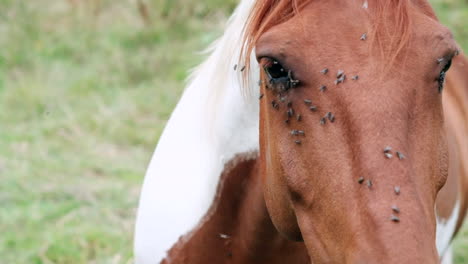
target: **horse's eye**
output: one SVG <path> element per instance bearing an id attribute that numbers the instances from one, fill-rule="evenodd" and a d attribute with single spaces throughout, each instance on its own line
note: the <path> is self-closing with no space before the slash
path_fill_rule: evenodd
<path id="1" fill-rule="evenodd" d="M 439 93 L 441 93 L 443 89 L 445 81 L 447 71 L 449 70 L 452 63 L 452 59 L 450 59 L 445 65 L 440 74 L 437 80 L 438 81 L 438 85 Z"/>
<path id="2" fill-rule="evenodd" d="M 299 81 L 294 79 L 290 70 L 286 70 L 277 60 L 267 57 L 260 58 L 260 64 L 263 68 L 268 78 L 266 87 L 274 90 L 278 92 L 284 92 L 299 85 Z"/>
<path id="3" fill-rule="evenodd" d="M 281 64 L 277 61 L 273 59 L 267 57 L 263 57 L 260 62 L 264 69 L 270 79 L 278 79 L 284 77 L 288 77 L 288 73 Z"/>

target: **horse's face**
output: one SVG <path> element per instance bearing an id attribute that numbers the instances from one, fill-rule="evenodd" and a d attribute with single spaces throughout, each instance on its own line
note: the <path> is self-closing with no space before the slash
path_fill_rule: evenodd
<path id="1" fill-rule="evenodd" d="M 431 9 L 427 5 L 410 3 L 407 11 L 412 23 L 399 25 L 400 19 L 383 15 L 378 21 L 370 15 L 372 8 L 364 9 L 360 1 L 311 1 L 294 17 L 267 30 L 256 43 L 256 53 L 260 66 L 264 68 L 260 120 L 260 147 L 265 198 L 271 218 L 279 231 L 291 239 L 304 240 L 313 263 L 438 263 L 435 241 L 435 197 L 447 178 L 448 163 L 440 89 L 449 64 L 457 49 L 450 33 L 433 18 Z M 410 40 L 402 45 L 391 43 L 399 38 L 403 27 Z M 376 21 L 385 25 L 379 34 L 372 34 Z M 397 54 L 393 68 L 387 70 L 388 59 Z M 400 52 L 387 52 L 390 48 L 400 49 Z M 378 54 L 382 49 L 384 56 Z"/>

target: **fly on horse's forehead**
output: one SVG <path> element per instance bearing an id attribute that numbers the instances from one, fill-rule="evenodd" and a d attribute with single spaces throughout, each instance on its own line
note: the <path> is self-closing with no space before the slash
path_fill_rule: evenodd
<path id="1" fill-rule="evenodd" d="M 329 68 L 325 68 L 319 72 L 323 73 L 321 74 L 327 74 L 329 70 L 327 69 Z"/>
<path id="2" fill-rule="evenodd" d="M 289 108 L 287 112 L 287 114 L 288 118 L 292 117 L 294 114 L 294 110 L 291 108 Z"/>
<path id="3" fill-rule="evenodd" d="M 437 60 L 437 64 L 441 64 L 444 60 L 444 58 L 438 58 Z"/>
<path id="4" fill-rule="evenodd" d="M 352 80 L 356 80 L 355 81 L 359 79 L 359 76 L 358 75 L 354 75 L 352 78 Z"/>
<path id="5" fill-rule="evenodd" d="M 401 160 L 405 158 L 405 155 L 398 151 L 396 153 L 398 158 Z"/>
<path id="6" fill-rule="evenodd" d="M 301 145 L 302 141 L 300 140 L 295 140 L 296 145 Z"/>
<path id="7" fill-rule="evenodd" d="M 392 208 L 393 211 L 397 213 L 400 213 L 400 209 L 395 205 L 393 205 Z"/>
<path id="8" fill-rule="evenodd" d="M 327 117 L 329 121 L 333 123 L 335 121 L 335 117 L 334 114 L 333 114 L 330 112 L 329 111 L 326 115 L 326 117 Z"/>
<path id="9" fill-rule="evenodd" d="M 306 105 L 309 105 L 313 102 L 311 100 L 307 99 L 305 99 L 304 102 Z"/>
<path id="10" fill-rule="evenodd" d="M 337 75 L 337 76 L 335 77 L 340 78 L 344 75 L 344 71 L 342 70 L 338 70 Z"/>
<path id="11" fill-rule="evenodd" d="M 364 182 L 364 179 L 365 181 L 364 177 L 361 176 L 360 178 L 359 176 L 358 183 L 361 184 Z"/>
<path id="12" fill-rule="evenodd" d="M 400 194 L 400 190 L 401 191 L 399 186 L 395 186 L 394 189 L 395 194 L 399 195 Z"/>
<path id="13" fill-rule="evenodd" d="M 320 123 L 321 125 L 325 125 L 326 123 L 326 119 L 327 118 L 323 117 L 320 119 Z"/>
<path id="14" fill-rule="evenodd" d="M 322 93 L 323 92 L 328 88 L 324 85 L 321 85 L 319 89 Z"/>
<path id="15" fill-rule="evenodd" d="M 292 130 L 291 133 L 291 135 L 296 136 L 305 136 L 305 132 L 301 130 Z"/>
<path id="16" fill-rule="evenodd" d="M 302 121 L 302 117 L 299 113 L 296 118 L 298 122 Z"/>
<path id="17" fill-rule="evenodd" d="M 370 189 L 373 185 L 373 184 L 372 180 L 368 179 L 367 181 L 367 185 Z"/>
<path id="18" fill-rule="evenodd" d="M 310 106 L 309 108 L 312 112 L 316 112 L 318 108 L 316 107 L 318 106 Z"/>
<path id="19" fill-rule="evenodd" d="M 392 214 L 390 219 L 392 222 L 396 222 L 396 223 L 400 222 L 400 218 Z"/>
<path id="20" fill-rule="evenodd" d="M 383 151 L 385 156 L 387 159 L 390 159 L 394 156 L 390 153 L 392 149 L 390 146 L 386 146 Z"/>
<path id="21" fill-rule="evenodd" d="M 365 33 L 361 36 L 360 40 L 366 40 L 367 38 L 367 33 Z"/>
<path id="22" fill-rule="evenodd" d="M 335 85 L 339 85 L 337 84 L 342 83 L 345 81 L 346 77 L 346 76 L 345 74 L 341 74 L 340 77 L 339 76 L 337 80 L 335 80 Z"/>

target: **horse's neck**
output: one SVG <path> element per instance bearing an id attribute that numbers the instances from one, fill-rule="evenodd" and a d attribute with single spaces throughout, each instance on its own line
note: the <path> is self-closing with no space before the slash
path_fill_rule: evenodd
<path id="1" fill-rule="evenodd" d="M 135 231 L 135 255 L 136 263 L 153 263 L 162 259 L 178 238 L 194 228 L 209 208 L 215 195 L 216 187 L 225 164 L 239 153 L 258 151 L 258 121 L 259 115 L 257 87 L 251 87 L 249 96 L 243 96 L 241 86 L 241 65 L 234 71 L 234 65 L 238 63 L 242 38 L 242 31 L 255 0 L 243 0 L 234 14 L 224 35 L 213 48 L 210 56 L 194 73 L 190 84 L 185 91 L 164 130 L 147 171 L 141 195 Z M 258 76 L 258 67 L 253 59 L 251 76 Z"/>
<path id="2" fill-rule="evenodd" d="M 307 253 L 303 244 L 291 242 L 281 237 L 275 229 L 268 214 L 263 197 L 261 182 L 258 172 L 258 163 L 256 159 L 252 159 L 241 154 L 227 164 L 220 180 L 215 201 L 198 227 L 189 234 L 183 237 L 179 241 L 170 251 L 167 259 L 162 263 L 186 263 L 189 259 L 191 263 L 257 263 L 308 263 Z"/>

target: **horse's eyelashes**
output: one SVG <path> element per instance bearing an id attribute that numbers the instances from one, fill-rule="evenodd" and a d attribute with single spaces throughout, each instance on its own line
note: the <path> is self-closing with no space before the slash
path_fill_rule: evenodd
<path id="1" fill-rule="evenodd" d="M 440 73 L 440 74 L 437 80 L 438 84 L 438 88 L 440 94 L 441 93 L 443 89 L 445 82 L 446 74 L 449 69 L 450 69 L 452 62 L 451 58 L 450 60 L 448 60 L 444 67 Z M 438 61 L 438 63 L 441 63 L 439 60 Z"/>

